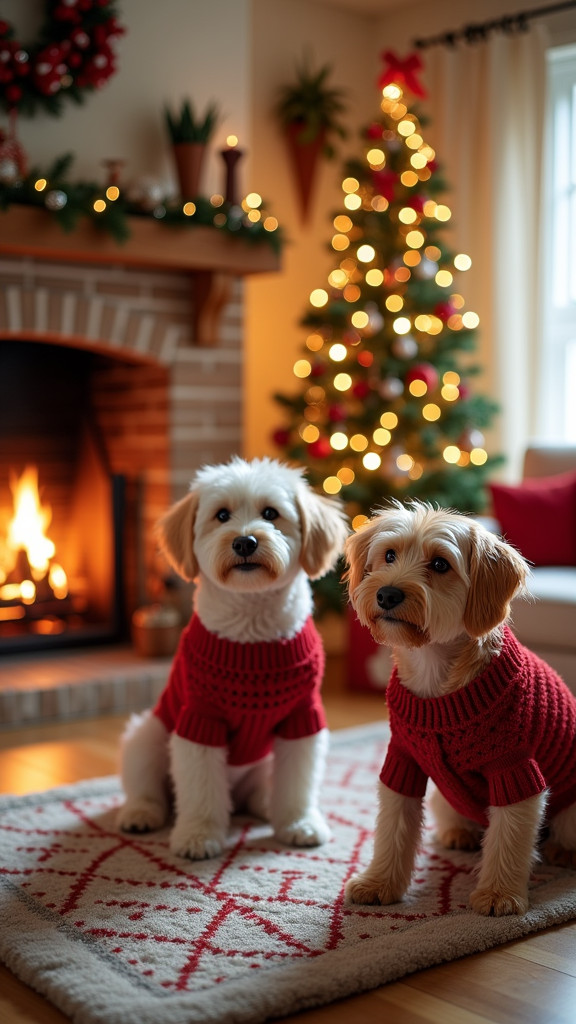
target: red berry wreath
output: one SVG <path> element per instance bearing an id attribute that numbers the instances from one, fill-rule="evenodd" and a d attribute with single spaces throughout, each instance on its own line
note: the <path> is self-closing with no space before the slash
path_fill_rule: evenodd
<path id="1" fill-rule="evenodd" d="M 109 0 L 47 0 L 45 18 L 37 40 L 28 47 L 15 38 L 13 27 L 5 20 L 0 20 L 0 104 L 6 111 L 33 114 L 39 108 L 54 114 L 59 114 L 63 98 L 69 98 L 81 103 L 85 93 L 99 89 L 116 72 L 116 59 L 110 42 L 125 31 L 116 19 L 115 4 Z"/>

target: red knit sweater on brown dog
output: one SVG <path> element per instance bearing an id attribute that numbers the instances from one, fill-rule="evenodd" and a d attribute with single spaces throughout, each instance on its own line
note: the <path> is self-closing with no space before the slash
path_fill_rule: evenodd
<path id="1" fill-rule="evenodd" d="M 452 806 L 461 814 L 484 826 L 488 824 L 487 807 L 513 804 L 549 789 L 548 815 L 552 816 L 576 801 L 576 698 L 553 669 L 517 641 L 506 626 L 502 651 L 476 679 L 463 688 L 442 697 L 420 698 L 403 686 L 395 668 L 386 692 L 392 735 L 380 779 L 389 788 L 405 796 L 422 797 L 430 777 Z"/>

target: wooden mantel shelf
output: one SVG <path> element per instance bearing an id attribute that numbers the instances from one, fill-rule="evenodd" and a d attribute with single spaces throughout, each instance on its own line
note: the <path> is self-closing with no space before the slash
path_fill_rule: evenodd
<path id="1" fill-rule="evenodd" d="M 266 243 L 250 243 L 206 226 L 184 227 L 162 225 L 150 217 L 128 217 L 130 236 L 124 243 L 119 243 L 108 234 L 88 222 L 80 222 L 72 232 L 66 233 L 47 211 L 33 207 L 15 205 L 5 212 L 0 212 L 0 255 L 18 255 L 51 262 L 97 264 L 187 272 L 191 274 L 191 291 L 194 303 L 194 333 L 197 345 L 213 345 L 217 337 L 221 310 L 230 297 L 233 278 L 280 271 L 281 257 Z"/>
<path id="2" fill-rule="evenodd" d="M 100 263 L 138 267 L 177 269 L 185 271 L 210 271 L 238 276 L 279 271 L 281 258 L 266 244 L 252 244 L 209 227 L 172 227 L 160 224 L 150 217 L 128 217 L 130 236 L 124 243 L 118 243 L 109 234 L 99 231 L 92 223 L 80 222 L 72 232 L 66 233 L 47 211 L 33 207 L 15 205 L 0 215 L 0 253 L 29 256 L 50 261 Z"/>

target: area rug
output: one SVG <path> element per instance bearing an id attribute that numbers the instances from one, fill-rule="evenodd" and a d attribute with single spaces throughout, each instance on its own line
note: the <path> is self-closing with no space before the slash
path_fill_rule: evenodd
<path id="1" fill-rule="evenodd" d="M 530 910 L 524 917 L 482 918 L 466 909 L 477 855 L 440 850 L 427 829 L 411 890 L 403 902 L 387 908 L 348 906 L 343 897 L 344 882 L 370 859 L 376 804 L 376 783 L 388 737 L 385 723 L 334 733 L 322 801 L 335 836 L 327 846 L 307 850 L 287 848 L 276 842 L 266 824 L 235 818 L 226 852 L 218 859 L 192 863 L 169 853 L 166 831 L 133 838 L 117 832 L 114 811 L 121 799 L 117 778 L 104 778 L 30 796 L 0 798 L 0 957 L 13 972 L 80 1024 L 216 1024 L 264 1021 L 364 991 L 435 964 L 452 960 L 576 917 L 576 874 L 540 865 L 532 877 Z"/>

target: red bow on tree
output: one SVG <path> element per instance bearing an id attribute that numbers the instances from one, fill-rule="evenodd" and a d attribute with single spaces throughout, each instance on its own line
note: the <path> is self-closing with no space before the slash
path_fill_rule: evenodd
<path id="1" fill-rule="evenodd" d="M 393 83 L 403 85 L 415 95 L 421 97 L 426 97 L 427 93 L 418 79 L 417 74 L 424 67 L 418 54 L 414 53 L 403 59 L 399 58 L 393 51 L 384 51 L 381 56 L 385 63 L 385 67 L 378 80 L 378 87 L 382 89 L 387 85 Z"/>

